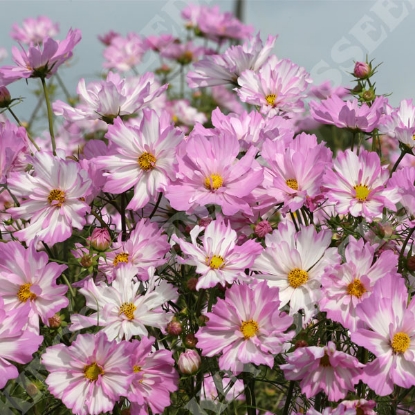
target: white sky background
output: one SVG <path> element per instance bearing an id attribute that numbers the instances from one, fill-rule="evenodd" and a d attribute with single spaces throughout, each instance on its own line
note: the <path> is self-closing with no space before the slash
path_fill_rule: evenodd
<path id="1" fill-rule="evenodd" d="M 317 84 L 327 79 L 350 87 L 350 77 L 346 74 L 354 68 L 353 60 L 364 60 L 366 54 L 377 63 L 383 62 L 375 79 L 378 93 L 393 93 L 389 98 L 392 105 L 397 106 L 402 99 L 415 97 L 414 52 L 415 28 L 415 0 L 377 0 L 373 1 L 351 0 L 345 1 L 245 0 L 245 23 L 253 25 L 256 31 L 260 30 L 263 41 L 270 34 L 279 34 L 274 52 L 281 58 L 289 58 L 296 63 L 305 67 Z M 75 49 L 72 67 L 60 72 L 70 92 L 74 93 L 79 79 L 83 77 L 88 81 L 96 79 L 102 69 L 104 46 L 97 40 L 97 35 L 105 33 L 111 29 L 124 35 L 131 31 L 146 35 L 168 33 L 179 34 L 181 27 L 180 11 L 189 1 L 180 0 L 70 1 L 59 0 L 41 1 L 0 1 L 0 45 L 6 48 L 10 54 L 11 46 L 16 44 L 9 35 L 13 22 L 22 22 L 24 18 L 44 15 L 60 23 L 60 34 L 56 39 L 62 39 L 70 27 L 81 29 L 83 38 Z M 29 80 L 29 89 L 22 80 L 8 86 L 13 96 L 30 96 L 29 91 L 38 80 Z M 197 0 L 192 3 L 212 5 L 218 4 L 222 11 L 233 11 L 234 0 Z M 22 120 L 27 118 L 34 101 L 28 99 L 24 105 L 15 108 Z M 12 63 L 9 55 L 0 65 Z"/>

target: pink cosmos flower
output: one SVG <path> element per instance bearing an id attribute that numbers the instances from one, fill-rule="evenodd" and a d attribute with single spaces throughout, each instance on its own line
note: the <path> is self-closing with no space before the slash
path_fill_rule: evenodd
<path id="1" fill-rule="evenodd" d="M 356 240 L 350 235 L 348 244 L 345 250 L 345 254 L 346 262 L 341 265 L 337 265 L 328 269 L 327 267 L 322 279 L 322 290 L 323 294 L 320 303 L 320 310 L 327 312 L 328 318 L 341 323 L 345 327 L 351 330 L 352 332 L 356 330 L 359 320 L 356 314 L 356 306 L 370 296 L 375 283 L 389 273 L 396 274 L 398 258 L 392 251 L 388 250 L 381 253 L 374 263 L 375 247 L 367 243 L 365 244 L 363 239 Z"/>
<path id="2" fill-rule="evenodd" d="M 183 139 L 183 133 L 171 125 L 169 115 L 165 112 L 160 118 L 154 110 L 144 110 L 142 121 L 139 128 L 126 126 L 120 118 L 116 118 L 113 125 L 109 125 L 106 136 L 115 146 L 110 155 L 96 158 L 95 163 L 106 171 L 107 180 L 104 186 L 104 191 L 116 194 L 122 193 L 134 186 L 134 195 L 127 206 L 127 209 L 137 210 L 143 207 L 150 201 L 156 201 L 159 192 L 164 192 L 167 188 L 169 182 L 174 178 L 175 148 Z"/>
<path id="3" fill-rule="evenodd" d="M 104 68 L 115 69 L 122 72 L 126 72 L 141 63 L 142 58 L 146 50 L 144 46 L 144 41 L 137 33 L 129 33 L 125 38 L 119 35 L 112 38 L 110 43 L 104 52 L 104 58 L 107 60 L 103 63 Z"/>
<path id="4" fill-rule="evenodd" d="M 105 46 L 109 46 L 113 40 L 117 37 L 121 36 L 119 33 L 112 30 L 109 31 L 102 35 L 99 35 L 97 36 L 101 43 L 105 45 Z"/>
<path id="5" fill-rule="evenodd" d="M 196 287 L 197 290 L 204 288 L 210 288 L 220 284 L 224 286 L 228 283 L 230 284 L 237 280 L 241 281 L 248 280 L 244 270 L 251 267 L 255 259 L 262 250 L 261 245 L 252 240 L 250 240 L 241 245 L 236 245 L 238 236 L 236 232 L 232 229 L 229 223 L 226 225 L 222 218 L 211 222 L 204 228 L 197 225 L 190 232 L 192 244 L 179 239 L 176 235 L 172 235 L 172 240 L 179 244 L 182 251 L 187 257 L 187 259 L 178 259 L 178 262 L 196 266 L 196 273 L 200 274 Z M 197 239 L 199 235 L 204 229 L 204 234 L 201 238 L 202 246 L 197 243 Z"/>
<path id="6" fill-rule="evenodd" d="M 407 211 L 410 216 L 415 216 L 415 170 L 413 167 L 405 167 L 394 172 L 392 176 L 388 182 L 387 188 L 393 191 L 395 189 L 398 191 L 399 201 L 402 205 Z"/>
<path id="7" fill-rule="evenodd" d="M 188 65 L 194 61 L 198 61 L 202 57 L 206 50 L 205 48 L 196 45 L 191 41 L 183 43 L 179 42 L 173 42 L 167 45 L 161 50 L 160 55 L 165 58 L 177 61 L 180 65 Z"/>
<path id="8" fill-rule="evenodd" d="M 231 113 L 240 114 L 244 112 L 244 108 L 236 94 L 232 91 L 228 89 L 225 85 L 218 85 L 211 87 L 211 94 L 213 99 L 217 104 L 219 106 L 226 111 L 230 111 Z"/>
<path id="9" fill-rule="evenodd" d="M 333 95 L 343 98 L 351 94 L 347 88 L 340 86 L 333 88 L 329 80 L 324 82 L 319 85 L 311 86 L 308 93 L 309 96 L 322 100 L 330 97 Z"/>
<path id="10" fill-rule="evenodd" d="M 96 285 L 92 279 L 87 280 L 79 292 L 85 296 L 87 307 L 97 312 L 88 316 L 77 314 L 71 315 L 71 332 L 92 326 L 101 326 L 110 341 L 130 340 L 134 336 L 148 336 L 147 326 L 163 329 L 172 318 L 174 314 L 165 312 L 161 307 L 166 302 L 177 299 L 178 295 L 174 287 L 164 281 L 156 282 L 154 267 L 150 267 L 148 271 L 150 279 L 146 294 L 140 294 L 141 288 L 141 283 L 133 280 L 136 274 L 135 269 L 130 263 L 115 270 L 115 278 L 110 286 L 104 283 Z"/>
<path id="11" fill-rule="evenodd" d="M 299 380 L 302 393 L 303 393 L 309 398 L 315 396 L 321 391 L 325 393 L 330 401 L 337 401 L 346 397 L 348 391 L 354 391 L 354 385 L 358 383 L 360 379 L 364 365 L 358 362 L 357 358 L 341 351 L 336 350 L 336 344 L 330 341 L 326 347 L 318 347 L 314 346 L 297 348 L 294 352 L 288 354 L 286 359 L 287 363 L 280 366 L 287 380 Z"/>
<path id="12" fill-rule="evenodd" d="M 241 101 L 261 107 L 261 113 L 271 116 L 281 114 L 290 117 L 292 112 L 302 112 L 304 104 L 302 99 L 307 95 L 303 94 L 311 80 L 308 73 L 301 67 L 286 59 L 278 60 L 276 56 L 271 56 L 265 64 L 257 72 L 249 70 L 244 71 L 238 79 L 238 83 L 241 87 L 237 91 Z"/>
<path id="13" fill-rule="evenodd" d="M 393 138 L 397 139 L 407 147 L 413 149 L 415 146 L 415 141 L 413 137 L 415 133 L 415 107 L 410 99 L 406 99 L 401 101 L 399 108 L 392 111 L 391 114 L 382 116 L 379 127 L 379 132 Z"/>
<path id="14" fill-rule="evenodd" d="M 26 129 L 23 127 L 17 127 L 8 120 L 4 123 L 0 123 L 0 184 L 6 183 L 9 173 L 16 167 L 22 165 L 25 157 L 25 153 L 28 151 L 29 145 Z"/>
<path id="15" fill-rule="evenodd" d="M 187 76 L 188 84 L 192 88 L 230 84 L 237 84 L 237 80 L 244 70 L 250 69 L 257 72 L 264 64 L 271 52 L 277 37 L 269 36 L 265 46 L 264 47 L 259 34 L 248 40 L 242 45 L 232 46 L 221 55 L 216 55 L 208 56 L 194 64 L 194 71 L 190 71 Z"/>
<path id="16" fill-rule="evenodd" d="M 326 169 L 331 165 L 332 155 L 331 151 L 326 147 L 324 143 L 318 144 L 316 136 L 303 133 L 296 136 L 295 140 L 280 140 L 276 142 L 266 139 L 262 147 L 261 155 L 266 161 L 268 165 L 265 169 L 265 174 L 270 175 L 270 180 L 264 181 L 263 185 L 267 193 L 275 198 L 278 203 L 284 203 L 283 213 L 289 210 L 294 212 L 305 204 L 307 204 L 309 200 L 320 196 L 323 175 Z"/>
<path id="17" fill-rule="evenodd" d="M 144 40 L 144 44 L 147 49 L 150 49 L 156 52 L 160 52 L 166 47 L 177 40 L 173 35 L 169 34 L 162 34 L 160 35 L 151 35 L 145 38 Z"/>
<path id="18" fill-rule="evenodd" d="M 179 99 L 178 100 L 166 101 L 166 109 L 169 113 L 175 125 L 182 129 L 185 133 L 190 129 L 187 127 L 193 127 L 197 123 L 204 124 L 207 120 L 207 116 L 203 113 L 198 111 L 197 108 L 191 106 L 189 100 Z"/>
<path id="19" fill-rule="evenodd" d="M 85 86 L 85 80 L 81 79 L 78 84 L 77 91 L 81 102 L 75 108 L 59 100 L 53 103 L 53 107 L 55 114 L 64 116 L 67 120 L 74 121 L 78 121 L 86 119 L 91 120 L 103 120 L 107 123 L 111 124 L 115 118 L 129 116 L 148 106 L 166 90 L 169 85 L 159 86 L 153 73 L 148 72 L 141 76 L 126 78 L 121 78 L 119 74 L 109 72 L 106 79 L 107 80 L 92 82 Z"/>
<path id="20" fill-rule="evenodd" d="M 204 327 L 200 328 L 196 335 L 198 340 L 197 347 L 202 350 L 202 355 L 212 357 L 223 353 L 219 359 L 219 367 L 223 370 L 230 370 L 236 375 L 242 371 L 243 364 L 250 363 L 257 365 L 264 364 L 270 367 L 274 366 L 274 355 L 281 353 L 284 343 L 293 337 L 294 332 L 285 333 L 294 320 L 285 313 L 278 311 L 280 303 L 279 299 L 278 288 L 274 287 L 270 288 L 266 283 L 262 283 L 247 285 L 234 285 L 226 291 L 225 300 L 221 299 L 215 304 L 211 312 L 206 314 L 209 319 Z"/>
<path id="21" fill-rule="evenodd" d="M 15 237 L 26 242 L 30 242 L 37 236 L 47 244 L 52 244 L 66 240 L 73 234 L 73 228 L 82 229 L 86 222 L 85 215 L 90 209 L 89 205 L 83 201 L 91 186 L 91 182 L 86 171 L 81 169 L 77 163 L 71 160 L 63 160 L 45 152 L 36 152 L 32 162 L 36 176 L 32 176 L 28 174 L 13 174 L 8 181 L 11 191 L 24 199 L 19 207 L 7 209 L 14 219 L 23 219 L 31 222 L 25 228 L 14 233 Z"/>
<path id="22" fill-rule="evenodd" d="M 69 347 L 61 343 L 47 348 L 42 357 L 42 363 L 50 373 L 46 380 L 50 393 L 63 402 L 75 415 L 98 415 L 104 412 L 111 411 L 121 395 L 126 396 L 130 383 L 130 357 L 127 351 L 127 342 L 118 343 L 108 341 L 105 333 L 100 332 L 96 334 L 80 334 Z"/>
<path id="23" fill-rule="evenodd" d="M 72 57 L 74 47 L 78 44 L 81 39 L 81 31 L 71 29 L 68 33 L 67 37 L 61 42 L 49 38 L 45 39 L 43 45 L 33 45 L 32 43 L 27 52 L 23 49 L 22 51 L 15 47 L 12 48 L 13 59 L 17 66 L 4 66 L 0 68 L 0 85 L 7 85 L 17 80 L 24 78 L 50 78 L 65 61 Z"/>
<path id="24" fill-rule="evenodd" d="M 379 156 L 374 152 L 369 152 L 364 150 L 358 155 L 350 150 L 343 152 L 338 152 L 336 159 L 333 162 L 333 170 L 327 169 L 324 178 L 324 185 L 329 202 L 336 203 L 335 209 L 340 214 L 350 214 L 355 217 L 362 216 L 367 220 L 371 221 L 382 214 L 383 208 L 387 208 L 393 211 L 397 211 L 395 204 L 399 201 L 398 189 L 385 189 L 389 174 L 387 166 L 381 166 Z"/>
<path id="25" fill-rule="evenodd" d="M 415 385 L 415 299 L 413 298 L 408 305 L 408 292 L 403 278 L 389 273 L 376 283 L 371 296 L 356 307 L 356 314 L 366 326 L 358 327 L 356 331 L 351 333 L 351 339 L 357 344 L 367 349 L 377 357 L 372 362 L 368 363 L 362 376 L 362 381 L 382 397 L 392 393 L 395 384 L 405 389 Z"/>
<path id="26" fill-rule="evenodd" d="M 156 339 L 144 337 L 140 341 L 132 340 L 128 347 L 128 354 L 130 357 L 130 386 L 128 392 L 127 397 L 131 403 L 131 414 L 147 414 L 149 408 L 153 414 L 163 413 L 164 409 L 171 404 L 170 394 L 178 389 L 179 376 L 174 367 L 174 360 L 172 356 L 172 352 L 167 350 L 157 350 L 152 352 L 152 347 Z"/>
<path id="27" fill-rule="evenodd" d="M 253 27 L 245 24 L 239 20 L 230 12 L 221 12 L 219 6 L 207 7 L 202 6 L 202 10 L 198 20 L 198 27 L 205 37 L 220 43 L 225 39 L 245 39 L 252 35 Z"/>
<path id="28" fill-rule="evenodd" d="M 367 401 L 366 399 L 359 399 L 357 400 L 350 400 L 342 401 L 337 408 L 333 411 L 333 415 L 376 415 L 374 409 L 376 405 L 376 402 L 372 400 Z"/>
<path id="29" fill-rule="evenodd" d="M 140 280 L 148 280 L 148 275 L 147 271 L 150 266 L 156 267 L 163 264 L 168 261 L 164 257 L 170 249 L 170 245 L 167 240 L 167 236 L 162 233 L 162 229 L 160 229 L 156 223 L 152 223 L 147 219 L 141 219 L 131 233 L 128 241 L 122 241 L 122 234 L 119 235 L 117 241 L 113 245 L 111 251 L 106 253 L 106 259 L 102 258 L 98 268 L 106 274 L 108 282 L 111 282 L 114 277 L 114 270 L 127 263 L 131 263 L 135 268 Z"/>
<path id="30" fill-rule="evenodd" d="M 10 36 L 15 40 L 21 43 L 30 44 L 40 44 L 44 42 L 47 38 L 51 38 L 56 35 L 59 31 L 59 23 L 53 23 L 48 17 L 44 16 L 39 16 L 36 18 L 28 18 L 23 20 L 21 27 L 16 23 L 12 25 L 12 30 Z"/>
<path id="31" fill-rule="evenodd" d="M 278 229 L 274 230 L 272 234 L 267 234 L 265 238 L 266 248 L 256 259 L 252 269 L 261 272 L 254 276 L 258 279 L 266 279 L 270 287 L 279 287 L 279 297 L 281 308 L 290 302 L 290 316 L 303 308 L 305 314 L 305 322 L 309 321 L 316 311 L 315 304 L 319 301 L 321 294 L 320 286 L 325 267 L 339 263 L 340 259 L 336 248 L 328 248 L 331 242 L 332 235 L 330 231 L 324 230 L 317 233 L 314 226 L 302 227 L 299 232 L 295 231 L 294 223 L 288 222 L 278 224 Z"/>
<path id="32" fill-rule="evenodd" d="M 287 143 L 291 142 L 294 137 L 295 126 L 291 119 L 284 119 L 283 117 L 277 116 L 270 118 L 265 118 L 257 111 L 252 111 L 248 113 L 244 111 L 240 114 L 231 114 L 225 115 L 217 107 L 212 113 L 211 117 L 213 125 L 216 129 L 224 138 L 230 135 L 236 136 L 242 148 L 247 149 L 253 144 L 261 151 L 264 140 L 268 139 L 272 141 L 283 141 Z M 199 132 L 203 133 L 199 125 L 194 128 Z"/>
<path id="33" fill-rule="evenodd" d="M 39 333 L 39 317 L 45 325 L 49 325 L 48 319 L 68 305 L 68 300 L 65 295 L 68 289 L 67 285 L 57 285 L 56 281 L 67 268 L 67 265 L 59 265 L 56 263 L 48 263 L 48 255 L 44 252 L 37 252 L 35 249 L 35 242 L 30 243 L 28 249 L 24 248 L 18 241 L 11 241 L 10 242 L 1 244 L 0 269 L 0 296 L 4 301 L 4 309 L 7 313 L 15 309 L 19 309 L 28 305 L 30 311 L 28 316 L 29 322 L 29 329 L 35 332 Z"/>
<path id="34" fill-rule="evenodd" d="M 2 297 L 0 297 L 0 389 L 4 388 L 8 380 L 17 378 L 19 374 L 18 370 L 10 361 L 22 364 L 28 363 L 33 359 L 32 354 L 36 352 L 43 340 L 43 336 L 37 334 L 24 328 L 26 326 L 30 309 L 27 303 L 21 308 L 9 311 L 5 311 Z"/>
<path id="35" fill-rule="evenodd" d="M 240 149 L 238 141 L 235 137 L 222 138 L 213 132 L 214 136 L 208 138 L 199 134 L 191 134 L 188 140 L 179 145 L 177 149 L 178 169 L 176 181 L 169 185 L 165 195 L 174 209 L 189 212 L 196 207 L 214 204 L 221 206 L 224 215 L 233 215 L 239 211 L 243 212 L 248 215 L 252 215 L 252 210 L 247 201 L 252 191 L 263 181 L 263 172 L 261 166 L 255 161 L 256 149 L 252 146 L 242 158 L 237 159 Z"/>
<path id="36" fill-rule="evenodd" d="M 365 103 L 360 105 L 357 99 L 350 101 L 344 101 L 337 95 L 333 95 L 325 100 L 318 103 L 314 101 L 310 102 L 310 112 L 314 119 L 324 124 L 333 124 L 340 128 L 347 128 L 354 131 L 360 130 L 366 132 L 370 132 L 378 127 L 380 118 L 383 112 L 387 99 L 383 97 L 377 97 L 370 107 Z"/>

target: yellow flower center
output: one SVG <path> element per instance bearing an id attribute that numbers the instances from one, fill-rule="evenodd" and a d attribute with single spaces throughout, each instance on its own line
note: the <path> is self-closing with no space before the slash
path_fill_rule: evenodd
<path id="1" fill-rule="evenodd" d="M 223 186 L 223 178 L 218 174 L 211 174 L 209 177 L 205 178 L 204 183 L 205 188 L 209 190 L 216 190 Z"/>
<path id="2" fill-rule="evenodd" d="M 223 267 L 224 265 L 224 259 L 223 257 L 214 255 L 211 259 L 207 258 L 206 259 L 207 264 L 213 269 L 218 269 Z"/>
<path id="3" fill-rule="evenodd" d="M 50 193 L 47 200 L 48 200 L 49 204 L 52 204 L 57 207 L 61 207 L 62 205 L 65 201 L 65 195 L 64 191 L 57 189 L 53 189 Z M 58 203 L 53 203 L 55 201 Z"/>
<path id="4" fill-rule="evenodd" d="M 91 364 L 84 367 L 84 373 L 85 377 L 91 381 L 95 381 L 97 380 L 99 376 L 104 374 L 104 372 L 100 366 L 95 362 Z"/>
<path id="5" fill-rule="evenodd" d="M 121 262 L 122 263 L 128 263 L 129 255 L 128 253 L 122 252 L 124 253 L 117 254 L 114 259 L 113 261 L 113 265 L 116 266 L 117 266 L 117 264 Z"/>
<path id="6" fill-rule="evenodd" d="M 355 196 L 358 201 L 361 202 L 365 202 L 370 192 L 370 191 L 367 185 L 356 185 L 354 187 L 356 194 Z"/>
<path id="7" fill-rule="evenodd" d="M 308 272 L 304 270 L 302 270 L 298 268 L 294 268 L 293 270 L 289 272 L 288 277 L 288 281 L 290 286 L 294 288 L 297 288 L 304 284 L 308 281 Z"/>
<path id="8" fill-rule="evenodd" d="M 141 154 L 138 160 L 139 167 L 143 170 L 146 171 L 153 169 L 157 160 L 156 159 L 153 155 L 147 152 L 146 152 L 142 154 Z"/>
<path id="9" fill-rule="evenodd" d="M 286 182 L 287 186 L 291 188 L 292 189 L 297 191 L 298 189 L 298 183 L 296 179 L 290 179 L 286 180 Z"/>
<path id="10" fill-rule="evenodd" d="M 270 94 L 265 97 L 265 98 L 267 102 L 268 105 L 273 106 L 275 105 L 275 101 L 277 97 L 276 94 Z"/>
<path id="11" fill-rule="evenodd" d="M 251 319 L 252 320 L 244 321 L 242 323 L 240 329 L 245 339 L 248 339 L 256 335 L 259 329 L 258 324 L 257 322 Z"/>
<path id="12" fill-rule="evenodd" d="M 367 291 L 365 287 L 361 282 L 359 279 L 355 279 L 354 281 L 350 283 L 347 287 L 347 292 L 348 294 L 356 297 L 359 298 Z"/>
<path id="13" fill-rule="evenodd" d="M 36 299 L 37 298 L 36 294 L 35 294 L 30 291 L 30 287 L 33 285 L 31 283 L 28 283 L 21 285 L 17 293 L 17 297 L 21 303 L 28 301 L 26 300 L 30 300 L 32 301 Z"/>
<path id="14" fill-rule="evenodd" d="M 138 308 L 132 303 L 124 303 L 120 306 L 119 311 L 119 315 L 123 314 L 130 320 L 132 320 L 134 317 L 134 311 Z"/>
<path id="15" fill-rule="evenodd" d="M 133 372 L 136 373 L 140 372 L 142 370 L 140 366 L 136 365 L 134 365 L 133 368 Z"/>
<path id="16" fill-rule="evenodd" d="M 325 367 L 329 367 L 331 366 L 329 357 L 326 352 L 325 354 L 320 360 L 320 366 Z"/>
<path id="17" fill-rule="evenodd" d="M 391 346 L 392 348 L 395 353 L 403 353 L 409 348 L 410 344 L 410 337 L 405 333 L 403 332 L 399 332 L 394 335 L 392 340 L 391 342 Z"/>

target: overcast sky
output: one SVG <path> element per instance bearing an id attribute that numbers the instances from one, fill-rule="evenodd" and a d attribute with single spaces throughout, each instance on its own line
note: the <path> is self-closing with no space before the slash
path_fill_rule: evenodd
<path id="1" fill-rule="evenodd" d="M 274 52 L 281 58 L 288 58 L 305 67 L 317 84 L 328 78 L 335 83 L 350 86 L 347 71 L 353 71 L 353 60 L 363 60 L 366 54 L 377 63 L 383 62 L 376 78 L 379 93 L 394 93 L 389 97 L 391 104 L 397 106 L 402 99 L 415 97 L 415 84 L 414 80 L 415 56 L 413 49 L 415 34 L 415 0 L 337 1 L 315 1 L 245 0 L 245 22 L 254 26 L 255 31 L 259 30 L 263 39 L 270 34 L 279 35 Z M 180 10 L 190 2 L 181 0 L 87 1 L 34 1 L 4 1 L 0 2 L 2 10 L 0 16 L 0 45 L 9 51 L 14 43 L 9 35 L 13 22 L 22 22 L 24 18 L 44 15 L 60 23 L 60 34 L 56 39 L 62 39 L 70 27 L 81 29 L 83 38 L 75 50 L 73 67 L 63 73 L 70 91 L 74 93 L 78 79 L 84 77 L 89 81 L 96 78 L 101 71 L 103 47 L 97 39 L 97 35 L 105 33 L 111 29 L 124 35 L 131 31 L 146 35 L 168 33 L 178 34 L 181 29 Z M 199 0 L 192 3 L 213 5 L 218 4 L 223 11 L 233 10 L 234 0 Z M 9 87 L 14 96 L 28 96 L 25 81 L 19 81 Z M 0 64 L 12 63 L 10 57 Z"/>

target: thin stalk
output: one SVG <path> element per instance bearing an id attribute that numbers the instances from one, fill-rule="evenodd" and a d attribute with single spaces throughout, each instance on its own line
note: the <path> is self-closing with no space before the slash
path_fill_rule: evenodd
<path id="1" fill-rule="evenodd" d="M 404 151 L 402 151 L 399 157 L 395 163 L 391 171 L 390 176 L 391 177 L 392 175 L 396 170 L 401 161 L 405 155 L 407 153 Z"/>
<path id="2" fill-rule="evenodd" d="M 21 122 L 15 114 L 10 107 L 7 107 L 8 110 L 13 117 L 19 125 L 20 126 L 22 126 Z M 38 152 L 40 149 L 35 142 L 26 129 L 26 132 L 29 139 L 36 149 Z"/>
<path id="3" fill-rule="evenodd" d="M 288 415 L 291 402 L 293 394 L 295 383 L 295 381 L 290 381 L 286 399 L 283 411 L 283 415 Z"/>
<path id="4" fill-rule="evenodd" d="M 68 102 L 72 101 L 71 100 L 71 96 L 68 90 L 64 84 L 59 74 L 57 73 L 55 73 L 55 76 L 59 85 L 63 91 L 65 95 Z"/>
<path id="5" fill-rule="evenodd" d="M 149 216 L 149 220 L 150 219 L 153 217 L 157 210 L 161 200 L 162 196 L 162 192 L 160 192 L 156 203 L 153 210 Z"/>
<path id="6" fill-rule="evenodd" d="M 52 147 L 53 155 L 56 156 L 56 144 L 53 126 L 53 115 L 48 92 L 45 80 L 42 76 L 41 80 L 46 102 L 48 118 L 49 130 L 51 138 Z"/>
<path id="7" fill-rule="evenodd" d="M 402 248 L 400 252 L 398 264 L 398 273 L 401 273 L 403 269 L 404 257 L 404 253 L 407 245 L 412 235 L 415 230 L 415 227 L 413 227 L 409 232 L 403 244 Z"/>
<path id="8" fill-rule="evenodd" d="M 256 412 L 255 393 L 255 380 L 253 376 L 249 373 L 245 373 L 243 379 L 244 384 L 245 388 L 244 391 L 246 399 L 246 403 L 247 415 L 256 415 L 257 411 Z"/>
<path id="9" fill-rule="evenodd" d="M 295 218 L 295 214 L 290 211 L 290 215 L 294 224 L 296 231 L 299 232 L 299 230 L 300 230 Z"/>
<path id="10" fill-rule="evenodd" d="M 120 212 L 121 216 L 122 236 L 122 241 L 125 241 L 127 236 L 126 223 L 126 206 L 125 193 L 122 193 L 121 196 L 121 205 Z"/>

